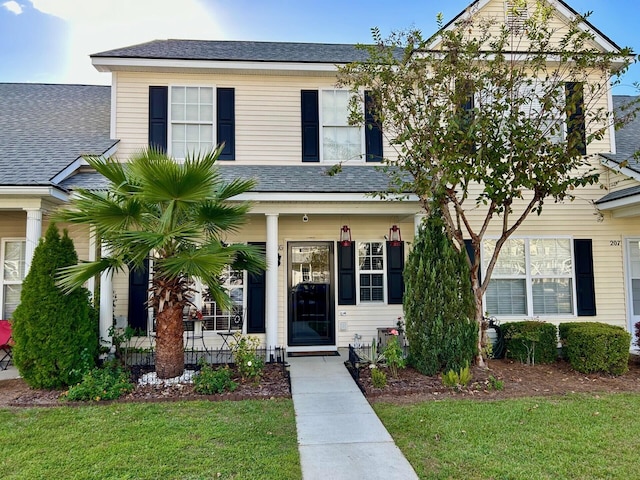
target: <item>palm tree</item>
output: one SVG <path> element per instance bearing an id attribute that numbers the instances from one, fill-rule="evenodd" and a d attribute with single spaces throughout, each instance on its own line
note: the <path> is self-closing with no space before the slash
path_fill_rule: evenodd
<path id="1" fill-rule="evenodd" d="M 153 263 L 153 275 L 150 304 L 156 311 L 156 370 L 159 378 L 170 378 L 182 375 L 184 368 L 183 326 L 183 308 L 188 305 L 194 278 L 198 278 L 208 287 L 212 297 L 223 308 L 231 307 L 231 300 L 218 280 L 226 265 L 255 272 L 265 268 L 264 258 L 255 247 L 239 244 L 227 245 L 222 240 L 225 234 L 236 231 L 245 221 L 250 205 L 245 202 L 228 202 L 232 197 L 248 191 L 255 185 L 255 181 L 237 179 L 228 183 L 222 181 L 215 165 L 221 147 L 209 153 L 189 156 L 180 164 L 161 151 L 150 148 L 142 151 L 127 163 L 100 157 L 87 157 L 88 163 L 109 181 L 107 191 L 79 190 L 69 206 L 57 214 L 62 221 L 90 226 L 106 248 L 107 254 L 98 260 L 68 267 L 61 271 L 60 284 L 67 290 L 77 288 L 89 279 L 105 271 L 120 271 L 127 267 L 131 269 L 141 268 L 150 255 Z"/>

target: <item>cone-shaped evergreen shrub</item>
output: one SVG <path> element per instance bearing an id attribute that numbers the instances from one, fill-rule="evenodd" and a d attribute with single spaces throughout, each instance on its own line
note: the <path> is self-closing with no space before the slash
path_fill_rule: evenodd
<path id="1" fill-rule="evenodd" d="M 58 268 L 76 264 L 78 260 L 73 243 L 65 230 L 62 239 L 56 226 L 52 223 L 35 251 L 30 270 L 23 283 L 20 304 L 14 312 L 12 328 L 15 341 L 14 351 L 14 361 L 21 375 L 29 385 L 35 388 L 58 388 L 74 384 L 80 380 L 84 372 L 95 365 L 99 345 L 96 321 L 89 299 L 89 291 L 81 288 L 65 295 L 56 285 L 56 272 Z"/>
<path id="2" fill-rule="evenodd" d="M 442 220 L 436 215 L 432 215 L 418 232 L 404 270 L 405 289 L 404 300 L 404 308 L 411 363 L 421 372 L 427 375 L 433 375 L 439 372 L 452 370 L 459 371 L 466 366 L 472 364 L 477 351 L 477 325 L 474 319 L 474 301 L 471 287 L 469 269 L 463 252 L 457 252 L 444 231 Z"/>

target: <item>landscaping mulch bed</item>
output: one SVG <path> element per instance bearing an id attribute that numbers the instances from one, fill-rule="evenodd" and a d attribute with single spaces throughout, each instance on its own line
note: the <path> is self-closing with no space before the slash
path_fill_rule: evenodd
<path id="1" fill-rule="evenodd" d="M 263 374 L 258 382 L 242 382 L 238 379 L 234 379 L 240 384 L 234 392 L 212 395 L 200 395 L 195 392 L 192 384 L 178 384 L 170 386 L 158 385 L 149 385 L 137 386 L 134 391 L 117 400 L 108 402 L 100 402 L 100 404 L 118 402 L 151 402 L 197 400 L 209 400 L 213 401 L 258 399 L 291 398 L 288 373 L 283 371 L 282 364 L 267 364 L 263 370 Z M 21 407 L 87 404 L 83 402 L 62 402 L 59 397 L 65 392 L 58 390 L 43 390 L 31 389 L 22 379 L 0 380 L 0 407 Z"/>
<path id="2" fill-rule="evenodd" d="M 590 393 L 594 394 L 632 392 L 640 392 L 640 362 L 637 357 L 632 357 L 629 373 L 619 376 L 597 373 L 588 375 L 574 371 L 566 361 L 560 360 L 552 364 L 530 366 L 509 360 L 489 360 L 488 369 L 472 367 L 473 378 L 470 387 L 457 391 L 443 386 L 440 376 L 425 376 L 411 368 L 401 369 L 397 379 L 388 374 L 388 385 L 383 389 L 374 388 L 371 382 L 370 369 L 361 366 L 359 384 L 370 402 L 412 403 L 452 398 L 482 400 L 494 400 L 525 397 L 556 396 L 574 393 Z M 190 384 L 176 385 L 170 387 L 149 385 L 137 387 L 134 391 L 117 402 L 137 402 L 181 401 L 198 399 L 217 400 L 269 399 L 291 397 L 289 380 L 281 365 L 270 364 L 265 367 L 264 374 L 258 383 L 242 383 L 236 391 L 217 395 L 197 395 Z M 60 402 L 59 397 L 63 392 L 30 389 L 22 379 L 0 381 L 0 407 L 14 406 L 19 407 L 65 405 L 69 402 Z M 502 390 L 493 389 L 489 376 L 504 383 Z"/>
<path id="3" fill-rule="evenodd" d="M 388 382 L 386 387 L 381 389 L 373 387 L 369 368 L 365 366 L 359 369 L 359 385 L 371 402 L 411 403 L 449 398 L 457 398 L 487 400 L 543 396 L 556 396 L 574 393 L 605 393 L 640 392 L 640 362 L 635 357 L 629 363 L 630 371 L 623 375 L 617 376 L 601 373 L 585 374 L 574 371 L 566 361 L 559 360 L 555 363 L 529 366 L 509 359 L 489 360 L 488 369 L 472 367 L 473 377 L 470 386 L 459 391 L 444 386 L 440 376 L 424 376 L 410 367 L 399 371 L 398 378 L 394 378 L 388 373 Z M 493 388 L 489 376 L 503 383 L 501 391 Z"/>

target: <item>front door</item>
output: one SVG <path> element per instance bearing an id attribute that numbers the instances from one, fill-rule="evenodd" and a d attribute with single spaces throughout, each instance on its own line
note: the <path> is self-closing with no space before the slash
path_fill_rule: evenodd
<path id="1" fill-rule="evenodd" d="M 634 335 L 635 329 L 635 324 L 640 321 L 640 239 L 635 238 L 633 239 L 627 239 L 626 244 L 627 268 L 628 284 L 628 309 L 630 321 L 629 330 Z"/>
<path id="2" fill-rule="evenodd" d="M 334 301 L 332 284 L 333 272 L 333 242 L 289 242 L 288 247 L 288 285 L 289 289 L 288 302 L 288 346 L 335 345 Z"/>

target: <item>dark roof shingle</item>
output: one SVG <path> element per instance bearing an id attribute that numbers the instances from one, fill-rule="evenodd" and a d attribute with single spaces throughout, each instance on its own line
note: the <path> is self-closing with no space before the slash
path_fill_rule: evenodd
<path id="1" fill-rule="evenodd" d="M 235 61 L 319 63 L 339 64 L 368 59 L 367 51 L 356 48 L 354 44 L 333 44 L 277 42 L 235 41 L 215 41 L 170 39 L 166 40 L 155 40 L 145 43 L 98 53 L 91 55 L 92 58 L 112 57 L 123 58 L 169 59 L 188 60 Z"/>
<path id="2" fill-rule="evenodd" d="M 37 185 L 50 185 L 53 177 L 83 154 L 103 154 L 118 142 L 109 138 L 110 126 L 110 87 L 102 86 L 0 83 L 0 185 L 32 186 Z"/>

